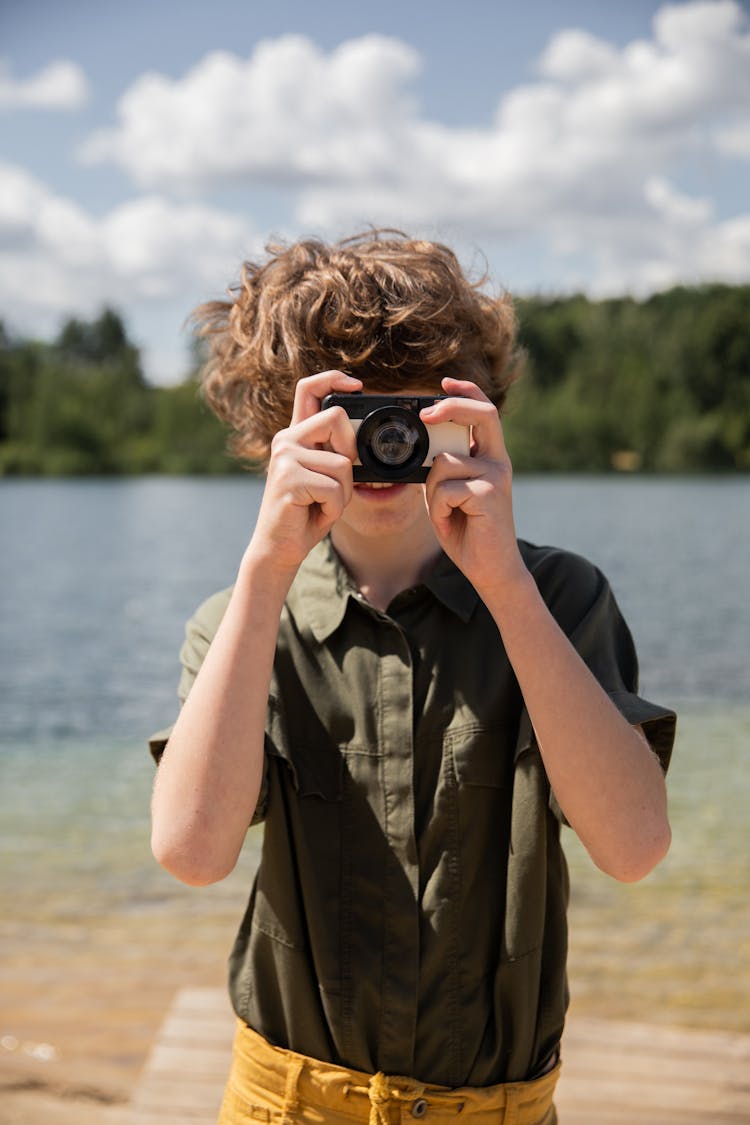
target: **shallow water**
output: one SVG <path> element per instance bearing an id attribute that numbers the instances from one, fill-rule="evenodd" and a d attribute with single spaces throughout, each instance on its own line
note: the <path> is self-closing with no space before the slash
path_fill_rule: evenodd
<path id="1" fill-rule="evenodd" d="M 748 860 L 747 816 L 750 782 L 746 764 L 750 733 L 750 707 L 694 710 L 685 705 L 681 714 L 678 749 L 669 781 L 673 841 L 667 858 L 644 882 L 632 886 L 619 884 L 598 873 L 571 832 L 566 834 L 566 848 L 571 869 L 571 980 L 574 1006 L 597 1014 L 660 1022 L 750 1031 L 750 937 L 747 908 L 750 880 Z"/>
<path id="2" fill-rule="evenodd" d="M 154 865 L 148 847 L 148 806 L 153 770 L 145 748 L 145 735 L 174 717 L 177 658 L 184 620 L 210 591 L 229 583 L 257 512 L 258 481 L 152 480 L 121 482 L 20 482 L 0 484 L 0 527 L 11 529 L 0 556 L 0 896 L 0 1042 L 50 1044 L 61 1057 L 98 1060 L 131 1077 L 174 990 L 189 983 L 223 983 L 224 964 L 257 858 L 259 835 L 251 832 L 238 871 L 220 886 L 195 891 L 179 885 Z M 750 940 L 746 921 L 750 882 L 746 829 L 750 784 L 746 763 L 750 738 L 750 603 L 744 594 L 750 546 L 750 486 L 744 481 L 520 478 L 515 488 L 519 534 L 581 551 L 598 562 L 609 576 L 639 645 L 644 695 L 679 708 L 678 742 L 669 779 L 674 840 L 669 857 L 642 885 L 621 887 L 595 870 L 570 833 L 565 833 L 572 874 L 571 986 L 576 1009 L 611 1016 L 750 1030 Z"/>

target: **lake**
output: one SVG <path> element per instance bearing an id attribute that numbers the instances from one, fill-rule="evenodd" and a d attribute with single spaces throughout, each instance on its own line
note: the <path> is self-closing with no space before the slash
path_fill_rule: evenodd
<path id="1" fill-rule="evenodd" d="M 257 513 L 262 485 L 256 478 L 109 480 L 0 482 L 0 866 L 0 1038 L 6 1050 L 41 1041 L 59 1056 L 103 1058 L 117 1073 L 132 1077 L 173 989 L 192 983 L 219 983 L 257 855 L 259 835 L 251 832 L 238 872 L 218 887 L 191 891 L 172 880 L 152 863 L 148 845 L 148 801 L 154 772 L 146 750 L 147 734 L 174 719 L 183 623 L 208 593 L 231 582 Z M 643 695 L 679 709 L 678 740 L 669 779 L 674 841 L 668 858 L 642 885 L 623 887 L 596 872 L 569 832 L 565 838 L 573 879 L 571 977 L 574 1006 L 591 1013 L 750 1031 L 747 809 L 750 802 L 750 600 L 746 594 L 750 555 L 750 481 L 732 478 L 519 477 L 514 485 L 518 534 L 536 543 L 552 543 L 583 553 L 605 570 L 637 642 Z"/>

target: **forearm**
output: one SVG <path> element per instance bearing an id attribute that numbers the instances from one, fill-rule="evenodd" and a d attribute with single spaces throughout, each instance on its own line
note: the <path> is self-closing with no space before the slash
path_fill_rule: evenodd
<path id="1" fill-rule="evenodd" d="M 512 511 L 512 471 L 497 411 L 484 393 L 470 382 L 447 378 L 441 383 L 448 396 L 420 416 L 429 424 L 451 422 L 472 427 L 472 456 L 438 455 L 427 479 L 426 496 L 431 520 L 441 546 L 472 583 L 496 621 L 532 721 L 550 782 L 567 818 L 598 865 L 618 879 L 631 880 L 644 876 L 664 854 L 669 844 L 665 786 L 659 766 L 642 735 L 622 717 L 553 619 L 518 551 Z"/>
<path id="2" fill-rule="evenodd" d="M 497 623 L 529 713 L 552 788 L 567 819 L 599 867 L 620 880 L 632 881 L 645 876 L 665 854 L 670 840 L 664 780 L 660 766 L 642 734 L 621 715 L 552 617 L 529 573 L 523 571 L 511 588 L 486 593 L 485 600 Z"/>
<path id="3" fill-rule="evenodd" d="M 361 388 L 361 381 L 338 371 L 326 371 L 300 380 L 296 386 L 291 425 L 274 436 L 262 503 L 251 542 L 242 561 L 232 598 L 174 728 L 159 768 L 153 799 L 152 848 L 161 865 L 188 884 L 219 881 L 233 869 L 258 799 L 263 776 L 266 709 L 283 603 L 299 566 L 313 547 L 322 540 L 351 499 L 356 448 L 353 432 L 343 409 L 319 410 L 322 399 L 333 390 L 352 391 Z"/>
<path id="4" fill-rule="evenodd" d="M 281 610 L 292 576 L 279 574 L 268 560 L 258 560 L 248 551 L 240 568 L 232 598 L 174 728 L 158 770 L 152 804 L 152 849 L 159 863 L 178 878 L 193 885 L 218 881 L 233 870 L 258 799 L 263 774 L 266 710 Z"/>

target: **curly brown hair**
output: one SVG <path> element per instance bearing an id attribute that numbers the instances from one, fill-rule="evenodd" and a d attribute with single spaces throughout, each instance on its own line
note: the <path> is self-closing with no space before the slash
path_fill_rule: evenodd
<path id="1" fill-rule="evenodd" d="M 303 376 L 334 368 L 361 378 L 367 391 L 398 392 L 418 388 L 439 391 L 441 377 L 448 375 L 475 381 L 500 410 L 517 369 L 515 312 L 509 295 L 492 298 L 480 289 L 485 279 L 469 283 L 451 249 L 438 243 L 413 239 L 398 231 L 375 230 L 331 244 L 310 238 L 288 246 L 270 244 L 266 263 L 245 262 L 239 284 L 228 292 L 231 299 L 211 301 L 198 306 L 191 319 L 197 336 L 208 342 L 208 358 L 201 375 L 203 392 L 212 410 L 233 429 L 232 452 L 257 463 L 267 461 L 273 436 L 290 423 L 296 383 Z"/>

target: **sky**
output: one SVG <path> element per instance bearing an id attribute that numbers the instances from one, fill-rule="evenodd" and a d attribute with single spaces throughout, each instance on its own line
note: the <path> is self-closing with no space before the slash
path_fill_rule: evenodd
<path id="1" fill-rule="evenodd" d="M 382 0 L 376 5 L 347 0 L 203 0 L 0 0 L 0 319 L 11 334 L 51 339 L 68 316 L 93 317 L 107 304 L 121 313 L 151 381 L 167 384 L 185 377 L 189 362 L 187 320 L 196 303 L 223 295 L 239 276 L 243 261 L 262 257 L 267 241 L 312 236 L 334 240 L 373 226 L 394 227 L 451 244 L 472 277 L 488 271 L 494 286 L 518 294 L 647 295 L 675 284 L 750 283 L 750 0 L 683 0 L 668 4 L 639 0 Z"/>

